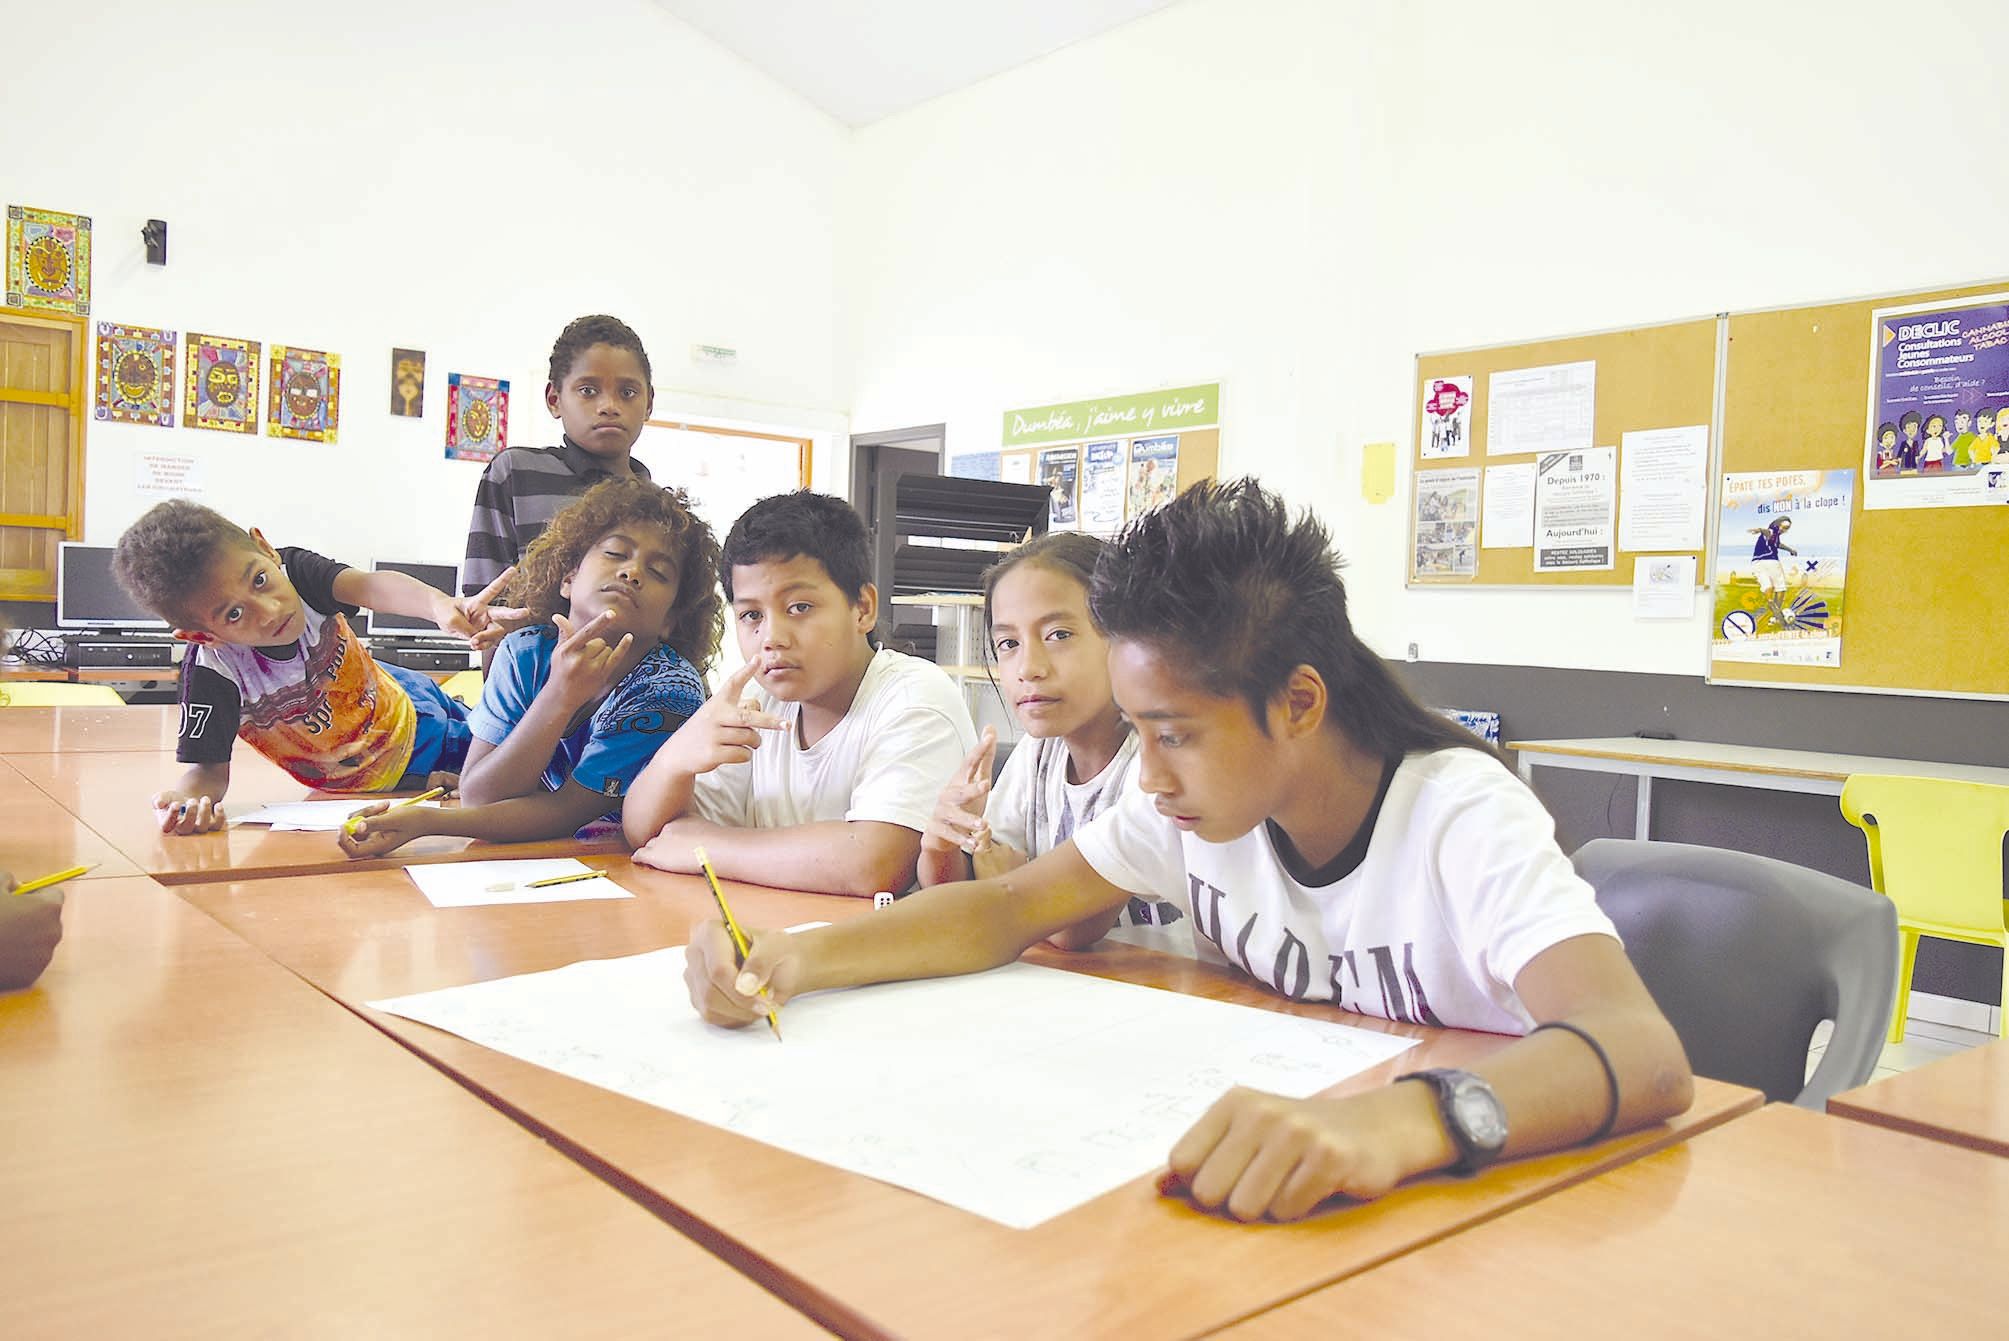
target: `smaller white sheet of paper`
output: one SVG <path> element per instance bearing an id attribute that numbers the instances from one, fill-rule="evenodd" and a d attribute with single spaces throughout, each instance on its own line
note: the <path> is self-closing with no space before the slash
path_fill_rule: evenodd
<path id="1" fill-rule="evenodd" d="M 1660 555 L 1640 556 L 1634 560 L 1633 617 L 1641 619 L 1684 619 L 1692 617 L 1696 603 L 1697 557 L 1692 555 Z"/>
<path id="2" fill-rule="evenodd" d="M 1533 546 L 1535 479 L 1535 462 L 1485 467 L 1482 501 L 1481 544 L 1483 548 L 1524 548 Z"/>
<path id="3" fill-rule="evenodd" d="M 1239 1085 L 1305 1098 L 1413 1046 L 1413 1041 L 1324 1019 L 1303 1018 L 1020 963 L 978 974 L 806 995 L 780 1010 L 784 1043 L 760 1029 L 729 1030 L 706 1025 L 693 1011 L 683 981 L 684 946 L 368 1004 L 540 1066 L 809 1158 L 912 1190 L 1006 1225 L 1025 1229 L 1161 1168 L 1173 1144 L 1228 1088 Z"/>
<path id="4" fill-rule="evenodd" d="M 439 863 L 409 866 L 405 868 L 412 881 L 436 908 L 631 898 L 633 894 L 603 875 L 600 879 L 575 881 L 541 888 L 528 888 L 530 882 L 560 876 L 588 873 L 594 869 L 572 858 Z"/>
<path id="5" fill-rule="evenodd" d="M 238 825 L 269 825 L 276 831 L 337 831 L 351 815 L 387 799 L 386 798 L 350 799 L 273 803 L 231 818 L 231 823 Z M 425 806 L 437 808 L 437 801 L 419 803 Z"/>

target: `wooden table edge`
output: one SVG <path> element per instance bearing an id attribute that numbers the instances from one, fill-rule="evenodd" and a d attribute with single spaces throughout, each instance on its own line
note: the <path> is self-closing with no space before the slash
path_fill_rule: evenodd
<path id="1" fill-rule="evenodd" d="M 2009 1140 L 1954 1129 L 1932 1122 L 1862 1106 L 1848 1100 L 1846 1095 L 1835 1095 L 1828 1100 L 1826 1110 L 1828 1115 L 1890 1130 L 1918 1138 L 1994 1156 L 2009 1158 Z"/>

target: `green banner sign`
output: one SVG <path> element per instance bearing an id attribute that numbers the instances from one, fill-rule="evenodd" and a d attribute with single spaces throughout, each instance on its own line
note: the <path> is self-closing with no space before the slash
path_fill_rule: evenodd
<path id="1" fill-rule="evenodd" d="M 1130 395 L 1116 396 L 1009 411 L 1003 415 L 1003 447 L 1012 448 L 1109 436 L 1124 436 L 1218 425 L 1220 384 L 1208 384 Z"/>

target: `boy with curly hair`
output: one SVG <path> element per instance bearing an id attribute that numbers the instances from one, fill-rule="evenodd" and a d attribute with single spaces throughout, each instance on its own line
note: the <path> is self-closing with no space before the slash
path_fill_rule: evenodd
<path id="1" fill-rule="evenodd" d="M 558 516 L 527 552 L 510 585 L 510 598 L 537 622 L 503 638 L 469 723 L 474 737 L 462 775 L 459 809 L 372 808 L 340 840 L 353 857 L 381 855 L 422 834 L 456 835 L 503 842 L 561 837 L 620 807 L 629 785 L 667 738 L 705 702 L 701 669 L 713 658 L 720 634 L 719 546 L 682 491 L 631 479 L 602 481 Z"/>

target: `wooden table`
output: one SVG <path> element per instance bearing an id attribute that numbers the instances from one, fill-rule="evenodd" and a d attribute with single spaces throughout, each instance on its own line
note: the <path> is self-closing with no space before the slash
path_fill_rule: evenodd
<path id="1" fill-rule="evenodd" d="M 164 836 L 150 806 L 151 795 L 174 784 L 185 770 L 168 752 L 104 751 L 69 755 L 12 755 L 10 764 L 61 807 L 81 820 L 140 870 L 167 884 L 234 877 L 275 877 L 350 869 L 393 869 L 409 864 L 455 860 L 479 845 L 466 838 L 432 837 L 416 840 L 386 857 L 354 862 L 342 855 L 333 832 L 275 832 L 264 826 L 237 826 L 204 835 Z M 270 802 L 324 799 L 239 741 L 234 756 L 225 812 L 243 813 Z M 622 850 L 617 836 L 589 844 L 570 837 L 494 848 L 496 857 L 566 856 Z"/>
<path id="2" fill-rule="evenodd" d="M 2001 1233 L 2009 1218 L 2009 1162 L 1782 1105 L 1775 1105 L 1299 1300 L 1222 1333 L 1235 1341 L 1338 1336 L 1546 1338 L 1570 1336 L 1709 1337 L 1926 1335 L 1936 1339 L 2001 1337 L 2004 1327 L 2000 1281 Z"/>
<path id="3" fill-rule="evenodd" d="M 748 1271 L 770 1271 L 786 1299 L 835 1330 L 853 1336 L 1189 1336 L 1338 1279 L 1755 1107 L 1756 1092 L 1699 1080 L 1697 1107 L 1680 1121 L 1602 1145 L 1501 1166 L 1479 1180 L 1427 1179 L 1380 1201 L 1290 1226 L 1239 1226 L 1159 1196 L 1145 1178 L 1030 1231 L 1015 1231 L 903 1190 L 817 1163 L 568 1078 L 396 1017 L 366 1011 L 372 1020 L 595 1168 L 632 1186 L 690 1233 Z M 334 997 L 352 1003 L 680 944 L 713 906 L 702 881 L 595 858 L 638 896 L 634 900 L 433 910 L 399 873 L 366 873 L 290 881 L 180 886 L 178 892 Z M 1129 947 L 1088 955 L 1035 952 L 1040 962 L 1281 1011 L 1330 1016 L 1330 1008 L 1292 1005 L 1228 970 Z M 864 901 L 733 887 L 734 913 L 754 928 L 873 915 Z M 1364 1086 L 1417 1066 L 1465 1063 L 1510 1041 L 1496 1036 L 1410 1028 L 1348 1019 L 1426 1038 L 1425 1044 L 1359 1079 Z"/>
<path id="4" fill-rule="evenodd" d="M 139 867 L 31 782 L 11 764 L 0 759 L 0 869 L 23 881 L 88 863 L 97 863 L 84 879 L 128 877 L 140 874 Z"/>
<path id="5" fill-rule="evenodd" d="M 178 704 L 113 707 L 56 706 L 46 707 L 11 707 L 0 712 L 0 756 L 19 754 L 67 754 L 110 751 L 150 751 L 172 753 L 175 747 L 179 721 Z"/>
<path id="6" fill-rule="evenodd" d="M 1829 1098 L 1828 1113 L 1999 1156 L 2009 1156 L 2009 1040 L 1998 1040 Z"/>
<path id="7" fill-rule="evenodd" d="M 131 878 L 72 887 L 65 909 L 65 941 L 35 988 L 0 996 L 0 1311 L 8 1337 L 715 1336 L 812 1336 L 817 1330 L 778 1300 L 151 881 Z"/>
<path id="8" fill-rule="evenodd" d="M 2009 786 L 2009 768 L 1756 747 L 1702 741 L 1664 741 L 1630 737 L 1512 741 L 1504 747 L 1518 753 L 1520 776 L 1531 783 L 1535 766 L 1631 775 L 1636 778 L 1635 838 L 1650 837 L 1651 786 L 1655 778 L 1838 796 L 1848 776 L 1861 773 L 1943 778 Z"/>

